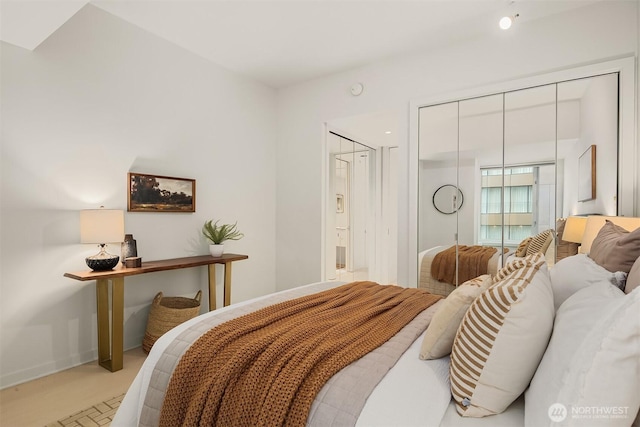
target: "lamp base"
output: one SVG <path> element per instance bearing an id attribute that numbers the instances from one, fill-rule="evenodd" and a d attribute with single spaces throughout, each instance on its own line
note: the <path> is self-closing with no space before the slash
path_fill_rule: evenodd
<path id="1" fill-rule="evenodd" d="M 116 255 L 111 258 L 100 258 L 86 257 L 86 263 L 92 270 L 97 271 L 105 271 L 113 269 L 118 263 L 120 257 Z"/>
<path id="2" fill-rule="evenodd" d="M 120 256 L 114 255 L 107 253 L 105 249 L 106 245 L 104 244 L 99 244 L 101 249 L 99 253 L 85 259 L 86 263 L 92 270 L 97 271 L 105 271 L 113 269 L 118 263 Z"/>

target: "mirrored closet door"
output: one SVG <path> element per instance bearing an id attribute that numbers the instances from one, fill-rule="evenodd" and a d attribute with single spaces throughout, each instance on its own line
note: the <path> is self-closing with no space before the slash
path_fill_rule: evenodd
<path id="1" fill-rule="evenodd" d="M 570 255 L 565 247 L 559 252 L 559 245 L 570 244 L 569 252 L 577 251 L 578 243 L 562 241 L 562 230 L 566 216 L 596 214 L 617 215 L 618 121 L 618 73 L 612 73 L 420 107 L 419 111 L 418 286 L 445 295 L 468 279 L 484 273 L 495 273 L 509 257 L 525 255 L 532 251 L 542 252 L 550 266 L 561 256 Z"/>

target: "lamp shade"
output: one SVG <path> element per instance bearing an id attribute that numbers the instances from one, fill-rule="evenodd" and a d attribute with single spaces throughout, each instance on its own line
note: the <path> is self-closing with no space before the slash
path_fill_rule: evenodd
<path id="1" fill-rule="evenodd" d="M 584 234 L 587 221 L 587 217 L 573 216 L 569 216 L 566 221 L 564 231 L 562 236 L 562 240 L 569 242 L 582 243 L 583 236 Z"/>
<path id="2" fill-rule="evenodd" d="M 81 243 L 95 243 L 100 244 L 124 241 L 124 214 L 123 210 L 106 209 L 90 209 L 80 211 L 80 227 Z"/>

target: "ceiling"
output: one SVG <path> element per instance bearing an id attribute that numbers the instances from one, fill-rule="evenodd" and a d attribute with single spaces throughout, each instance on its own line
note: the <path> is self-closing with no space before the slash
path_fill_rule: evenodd
<path id="1" fill-rule="evenodd" d="M 501 16 L 519 13 L 518 23 L 562 12 L 593 3 L 593 0 L 523 0 L 515 2 L 507 0 L 376 0 L 287 0 L 283 1 L 263 0 L 179 0 L 91 0 L 0 0 L 0 38 L 5 41 L 32 50 L 88 3 L 174 43 L 215 63 L 276 88 L 280 88 L 400 55 L 423 51 L 487 34 L 501 32 L 496 23 Z"/>
<path id="2" fill-rule="evenodd" d="M 101 9 L 224 67 L 276 88 L 282 88 L 398 56 L 426 51 L 492 34 L 509 35 L 497 26 L 500 16 L 520 14 L 513 27 L 526 22 L 592 4 L 597 0 L 430 0 L 252 0 L 0 0 L 0 40 L 31 50 L 35 49 L 78 11 L 89 4 Z M 390 112 L 376 112 L 372 114 L 335 120 L 329 124 L 332 128 L 372 146 L 397 146 L 397 117 Z"/>

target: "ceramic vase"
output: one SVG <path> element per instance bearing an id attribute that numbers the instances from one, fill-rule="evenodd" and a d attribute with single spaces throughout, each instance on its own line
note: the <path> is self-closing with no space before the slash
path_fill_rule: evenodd
<path id="1" fill-rule="evenodd" d="M 210 244 L 209 247 L 210 254 L 214 257 L 221 257 L 224 251 L 224 245 L 222 244 Z"/>
<path id="2" fill-rule="evenodd" d="M 134 239 L 132 234 L 125 234 L 124 242 L 122 242 L 121 247 L 121 261 L 123 265 L 127 257 L 137 257 L 137 244 L 135 239 Z"/>

